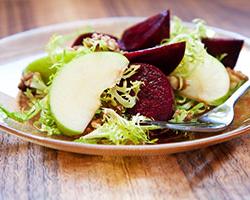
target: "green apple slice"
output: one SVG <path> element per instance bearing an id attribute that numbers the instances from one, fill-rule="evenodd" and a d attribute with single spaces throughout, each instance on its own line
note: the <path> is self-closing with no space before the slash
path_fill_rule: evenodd
<path id="1" fill-rule="evenodd" d="M 186 88 L 179 93 L 190 98 L 195 99 L 199 101 L 202 101 L 210 105 L 217 105 L 221 103 L 221 102 L 227 94 L 229 90 L 230 86 L 230 81 L 229 76 L 225 68 L 222 63 L 221 63 L 215 58 L 208 54 L 206 54 L 205 57 L 204 62 L 197 66 L 193 72 L 185 79 L 187 84 Z"/>
<path id="2" fill-rule="evenodd" d="M 67 135 L 74 135 L 81 134 L 85 129 L 93 117 L 96 111 L 100 106 L 100 96 L 105 89 L 112 87 L 120 81 L 124 71 L 127 67 L 129 63 L 126 57 L 121 54 L 112 52 L 96 52 L 87 54 L 75 59 L 64 66 L 58 73 L 54 79 L 49 94 L 49 100 L 51 111 L 55 119 L 60 130 Z"/>
<path id="3" fill-rule="evenodd" d="M 51 69 L 53 68 L 50 67 L 54 64 L 49 56 L 47 56 L 38 59 L 32 62 L 24 69 L 23 73 L 25 74 L 29 72 L 39 72 L 44 82 L 47 84 L 49 80 L 49 78 L 52 74 L 56 73 L 56 68 Z M 57 55 L 57 59 L 60 60 L 64 55 L 64 62 L 67 63 L 71 61 L 77 54 L 77 52 L 75 51 L 70 51 L 72 52 L 67 52 L 67 54 L 65 54 L 61 53 Z"/>

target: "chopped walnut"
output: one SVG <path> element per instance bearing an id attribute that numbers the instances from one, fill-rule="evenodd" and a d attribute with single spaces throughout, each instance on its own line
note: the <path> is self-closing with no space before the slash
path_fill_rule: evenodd
<path id="1" fill-rule="evenodd" d="M 84 46 L 88 47 L 89 48 L 93 46 L 96 46 L 97 49 L 96 49 L 98 52 L 100 47 L 99 44 L 101 40 L 104 44 L 104 46 L 108 48 L 108 50 L 119 52 L 120 50 L 119 46 L 115 39 L 114 39 L 107 35 L 97 33 L 93 33 L 91 37 L 92 38 L 85 38 L 83 41 Z"/>
<path id="2" fill-rule="evenodd" d="M 26 91 L 28 87 L 29 88 L 32 88 L 30 87 L 31 81 L 32 79 L 35 74 L 40 74 L 36 72 L 30 72 L 26 74 L 21 78 L 21 81 L 18 86 L 18 88 L 22 91 Z"/>
<path id="3" fill-rule="evenodd" d="M 41 97 L 45 95 L 47 90 L 46 91 L 47 87 L 46 85 L 43 81 L 41 76 L 39 72 L 30 72 L 24 75 L 23 76 L 20 83 L 19 83 L 18 87 L 21 91 L 26 92 L 28 88 L 29 89 L 33 95 L 37 95 Z"/>
<path id="4" fill-rule="evenodd" d="M 187 116 L 186 116 L 184 121 L 191 121 L 193 119 L 194 115 L 192 113 L 188 113 Z"/>
<path id="5" fill-rule="evenodd" d="M 102 117 L 96 118 L 95 116 L 88 125 L 86 129 L 84 130 L 83 135 L 85 135 L 93 131 L 97 128 L 103 124 L 102 119 Z"/>
<path id="6" fill-rule="evenodd" d="M 172 75 L 173 76 L 169 76 L 167 77 L 170 83 L 172 88 L 175 90 L 182 90 L 186 88 L 187 84 L 184 78 L 180 76 L 176 76 Z"/>
<path id="7" fill-rule="evenodd" d="M 93 119 L 91 122 L 91 126 L 94 128 L 98 128 L 102 123 L 102 121 L 99 117 L 98 119 Z"/>
<path id="8" fill-rule="evenodd" d="M 235 88 L 239 82 L 248 80 L 248 77 L 241 72 L 240 71 L 236 71 L 230 68 L 226 68 L 230 78 L 230 86 L 231 88 Z"/>

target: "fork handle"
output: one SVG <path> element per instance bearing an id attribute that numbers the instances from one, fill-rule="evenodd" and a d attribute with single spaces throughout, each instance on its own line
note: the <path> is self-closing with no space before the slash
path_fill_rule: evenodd
<path id="1" fill-rule="evenodd" d="M 250 87 L 250 79 L 246 81 L 241 87 L 237 89 L 225 103 L 226 104 L 232 105 L 232 106 L 236 103 L 240 96 L 241 97 Z"/>

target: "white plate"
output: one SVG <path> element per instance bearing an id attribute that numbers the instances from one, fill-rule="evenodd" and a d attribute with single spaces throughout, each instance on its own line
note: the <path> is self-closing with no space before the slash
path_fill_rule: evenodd
<path id="1" fill-rule="evenodd" d="M 128 17 L 121 17 L 119 18 L 109 18 L 89 20 L 53 25 L 32 30 L 10 36 L 0 40 L 0 91 L 5 94 L 0 94 L 0 103 L 8 106 L 13 105 L 16 96 L 18 92 L 17 86 L 21 76 L 22 71 L 31 61 L 44 55 L 44 47 L 51 35 L 55 34 L 64 34 L 71 33 L 77 30 L 81 30 L 89 26 L 93 27 L 97 31 L 112 34 L 116 36 L 119 36 L 125 28 L 143 19 L 144 18 Z M 118 155 L 145 155 L 169 153 L 174 153 L 199 148 L 226 141 L 243 134 L 250 132 L 250 126 L 247 122 L 241 123 L 237 122 L 230 130 L 223 133 L 199 139 L 179 142 L 151 145 L 124 146 L 106 145 L 99 145 L 81 144 L 68 141 L 63 138 L 51 138 L 44 135 L 32 132 L 24 126 L 10 124 L 13 129 L 7 129 L 3 127 L 0 127 L 2 129 L 34 143 L 53 148 L 68 151 L 87 154 L 96 154 L 101 155 L 105 154 Z M 246 40 L 235 69 L 240 70 L 247 75 L 250 76 L 250 69 L 249 65 L 250 57 L 250 40 L 247 38 L 239 34 L 215 28 L 211 28 L 216 32 L 216 34 L 222 37 L 231 37 Z M 246 108 L 244 113 L 241 114 L 248 116 L 249 112 Z M 186 23 L 188 26 L 192 27 L 192 24 Z M 247 101 L 243 98 L 242 102 Z M 240 104 L 238 107 L 242 107 Z M 237 119 L 238 121 L 242 119 Z"/>

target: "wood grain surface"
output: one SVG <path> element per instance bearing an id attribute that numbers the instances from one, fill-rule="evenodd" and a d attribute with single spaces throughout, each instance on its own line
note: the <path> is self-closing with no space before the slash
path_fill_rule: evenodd
<path id="1" fill-rule="evenodd" d="M 81 155 L 49 149 L 23 141 L 0 131 L 0 199 L 107 199 L 243 199 L 250 199 L 250 136 L 246 135 L 240 138 L 218 145 L 204 149 L 172 155 L 147 157 L 108 157 Z M 153 0 L 102 0 L 45 0 L 41 1 L 35 0 L 0 0 L 0 38 L 14 33 L 49 24 L 83 19 L 112 16 L 146 16 L 151 15 L 165 8 L 170 8 L 174 14 L 188 21 L 196 17 L 202 17 L 211 25 L 235 31 L 250 36 L 249 20 L 250 16 L 250 0 L 220 0 L 216 1 L 196 0 L 177 1 Z"/>

